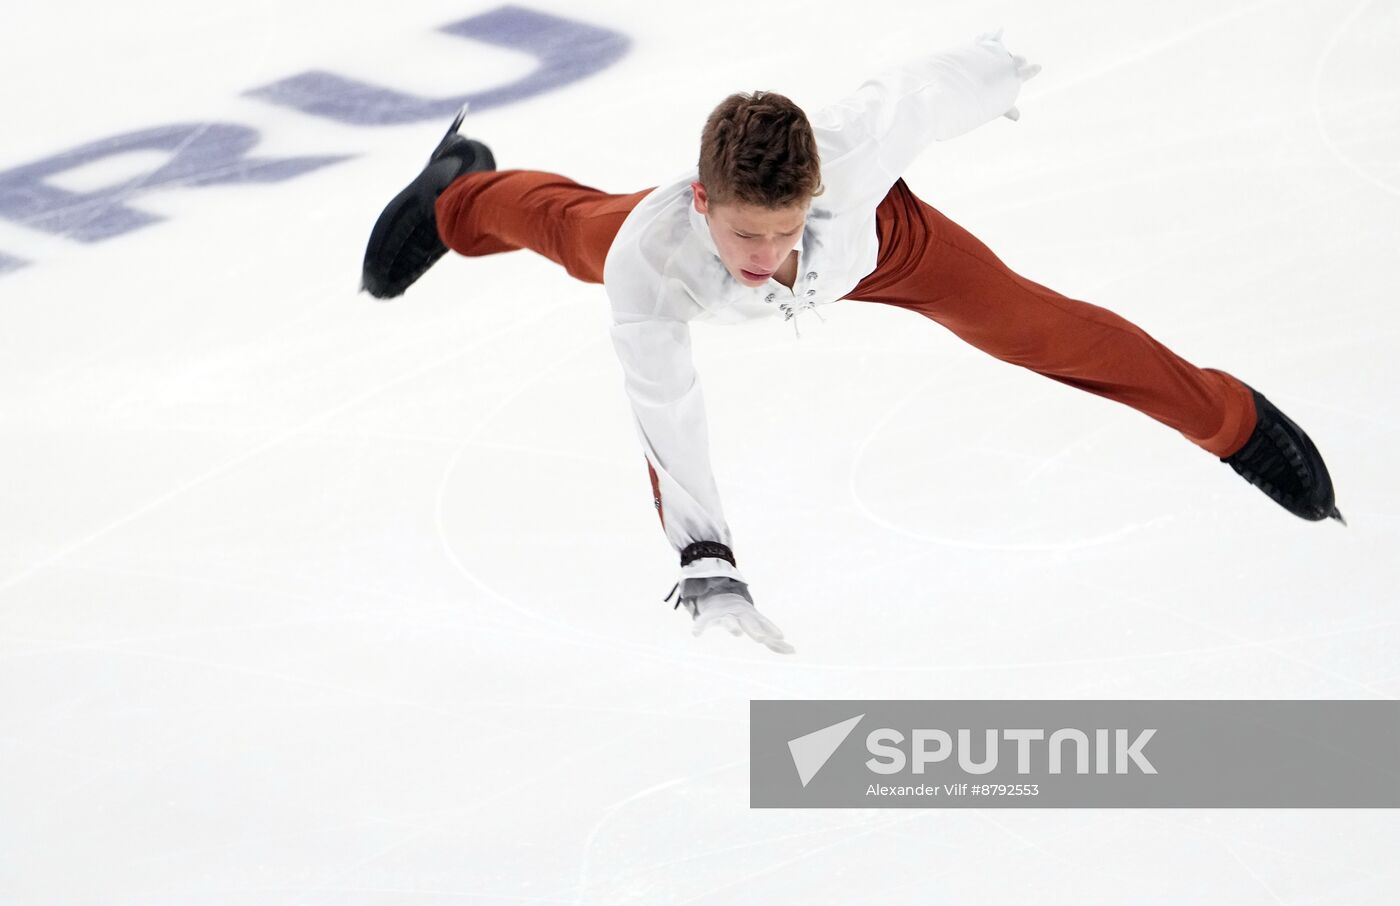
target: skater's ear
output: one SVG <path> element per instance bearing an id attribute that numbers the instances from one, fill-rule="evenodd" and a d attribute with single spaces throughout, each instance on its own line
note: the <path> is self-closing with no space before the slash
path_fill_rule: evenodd
<path id="1" fill-rule="evenodd" d="M 697 212 L 703 215 L 709 214 L 709 200 L 705 188 L 702 183 L 696 181 L 691 184 L 694 195 L 694 205 Z"/>

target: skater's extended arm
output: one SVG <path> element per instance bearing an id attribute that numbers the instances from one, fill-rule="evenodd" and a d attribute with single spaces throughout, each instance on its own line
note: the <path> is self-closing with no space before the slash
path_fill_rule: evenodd
<path id="1" fill-rule="evenodd" d="M 692 361 L 689 326 L 685 321 L 668 318 L 629 317 L 615 311 L 611 336 L 624 371 L 625 386 L 647 461 L 653 473 L 661 520 L 666 536 L 678 553 L 697 541 L 713 541 L 732 548 L 729 526 L 725 521 L 710 462 L 706 417 L 701 387 Z M 737 567 L 720 558 L 706 557 L 683 568 L 681 580 L 725 576 L 744 582 Z"/>
<path id="2" fill-rule="evenodd" d="M 812 125 L 826 151 L 822 161 L 824 181 L 830 192 L 823 202 L 838 208 L 852 206 L 880 198 L 931 143 L 956 137 L 1003 115 L 1015 116 L 1014 107 L 1021 83 L 1040 70 L 1012 54 L 1003 46 L 999 35 L 988 34 L 969 44 L 908 61 L 867 80 L 855 93 L 813 115 Z"/>

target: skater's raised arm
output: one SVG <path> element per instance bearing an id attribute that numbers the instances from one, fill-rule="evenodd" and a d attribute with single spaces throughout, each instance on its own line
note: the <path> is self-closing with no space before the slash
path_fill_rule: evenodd
<path id="1" fill-rule="evenodd" d="M 984 35 L 968 44 L 908 61 L 868 80 L 853 94 L 813 115 L 812 124 L 823 150 L 824 182 L 830 190 L 822 201 L 839 209 L 881 198 L 927 146 L 936 141 L 951 139 L 1001 116 L 1018 117 L 1014 106 L 1022 83 L 1040 71 L 1004 48 L 999 33 Z"/>

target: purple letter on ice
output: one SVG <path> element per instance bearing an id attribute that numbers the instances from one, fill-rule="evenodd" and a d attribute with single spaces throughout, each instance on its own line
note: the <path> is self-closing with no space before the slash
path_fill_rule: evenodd
<path id="1" fill-rule="evenodd" d="M 538 67 L 530 75 L 509 84 L 470 94 L 433 98 L 407 94 L 315 69 L 247 92 L 250 96 L 343 123 L 361 126 L 392 125 L 446 117 L 467 101 L 476 112 L 528 98 L 590 76 L 620 59 L 628 50 L 631 40 L 617 32 L 515 6 L 506 6 L 441 28 L 442 32 L 528 53 L 538 60 Z"/>
<path id="2" fill-rule="evenodd" d="M 279 182 L 344 159 L 340 156 L 261 158 L 245 156 L 259 140 L 259 132 L 249 127 L 226 123 L 192 123 L 168 125 L 111 137 L 0 173 L 0 217 L 37 229 L 87 242 L 98 242 L 164 219 L 126 204 L 140 194 L 172 188 L 248 182 Z M 126 181 L 87 192 L 67 191 L 48 182 L 48 178 L 119 154 L 149 150 L 168 152 L 170 157 L 163 165 Z"/>

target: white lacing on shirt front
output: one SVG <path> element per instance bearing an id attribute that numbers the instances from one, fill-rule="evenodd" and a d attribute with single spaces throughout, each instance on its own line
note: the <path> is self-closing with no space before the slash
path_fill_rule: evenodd
<path id="1" fill-rule="evenodd" d="M 797 339 L 801 338 L 800 330 L 795 319 L 797 314 L 811 310 L 823 324 L 824 320 L 813 301 L 807 300 L 796 300 L 792 303 L 784 302 L 779 304 L 779 308 L 783 313 L 785 321 L 792 321 Z"/>

